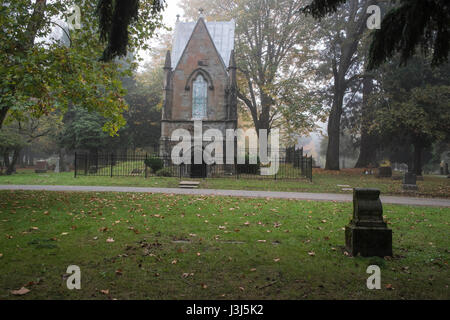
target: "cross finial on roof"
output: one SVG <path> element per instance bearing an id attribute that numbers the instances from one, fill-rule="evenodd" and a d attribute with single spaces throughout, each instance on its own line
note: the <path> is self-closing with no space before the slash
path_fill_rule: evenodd
<path id="1" fill-rule="evenodd" d="M 178 13 L 176 16 L 177 19 L 176 22 L 179 22 L 180 15 Z"/>
<path id="2" fill-rule="evenodd" d="M 203 15 L 204 9 L 203 8 L 199 8 L 198 12 L 199 10 L 199 16 L 200 18 L 204 18 L 204 13 Z"/>

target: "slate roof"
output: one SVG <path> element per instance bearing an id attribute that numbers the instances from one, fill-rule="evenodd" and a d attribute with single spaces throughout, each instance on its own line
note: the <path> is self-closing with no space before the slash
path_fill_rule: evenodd
<path id="1" fill-rule="evenodd" d="M 209 22 L 205 21 L 205 23 L 218 52 L 219 52 L 221 56 L 226 68 L 228 68 L 231 52 L 234 48 L 234 41 L 235 21 L 233 20 L 220 22 L 213 21 Z M 175 26 L 171 57 L 172 67 L 176 67 L 181 56 L 190 38 L 196 23 L 197 22 L 182 22 L 178 21 Z"/>

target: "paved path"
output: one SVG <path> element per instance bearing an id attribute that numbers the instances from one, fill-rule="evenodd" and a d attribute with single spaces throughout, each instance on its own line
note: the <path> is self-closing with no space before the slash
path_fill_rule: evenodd
<path id="1" fill-rule="evenodd" d="M 258 198 L 270 198 L 291 199 L 302 200 L 347 202 L 352 201 L 352 194 L 318 193 L 288 192 L 262 191 L 237 190 L 201 189 L 162 188 L 138 187 L 102 186 L 73 186 L 51 185 L 0 185 L 0 190 L 33 190 L 56 191 L 115 192 L 132 192 L 155 193 L 177 194 L 186 195 L 211 195 Z M 450 199 L 434 198 L 422 198 L 391 196 L 381 196 L 382 203 L 387 204 L 415 205 L 422 206 L 450 207 Z"/>

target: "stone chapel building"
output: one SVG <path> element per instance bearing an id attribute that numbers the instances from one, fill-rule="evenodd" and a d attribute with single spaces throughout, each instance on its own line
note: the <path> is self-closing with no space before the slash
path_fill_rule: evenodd
<path id="1" fill-rule="evenodd" d="M 234 20 L 221 22 L 207 22 L 201 15 L 197 22 L 176 22 L 172 47 L 172 52 L 167 52 L 164 68 L 164 101 L 162 113 L 160 147 L 160 156 L 170 159 L 172 147 L 179 142 L 170 141 L 173 130 L 180 128 L 186 129 L 190 132 L 193 140 L 194 128 L 194 120 L 202 120 L 203 132 L 211 128 L 220 130 L 225 138 L 225 129 L 237 129 L 237 101 L 236 66 L 234 56 L 234 35 L 235 25 Z M 204 146 L 210 142 L 203 141 Z"/>

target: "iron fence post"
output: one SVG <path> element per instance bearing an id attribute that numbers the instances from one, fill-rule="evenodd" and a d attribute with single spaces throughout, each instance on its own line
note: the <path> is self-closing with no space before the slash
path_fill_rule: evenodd
<path id="1" fill-rule="evenodd" d="M 147 162 L 148 156 L 146 152 L 145 157 L 144 163 L 145 165 L 145 178 L 149 177 L 148 176 Z"/>
<path id="2" fill-rule="evenodd" d="M 110 166 L 110 177 L 114 176 L 113 175 L 113 163 L 114 155 L 115 154 L 111 153 L 111 156 L 110 163 L 111 161 Z"/>
<path id="3" fill-rule="evenodd" d="M 77 154 L 75 151 L 74 164 L 74 178 L 78 177 L 77 176 Z"/>
<path id="4" fill-rule="evenodd" d="M 89 175 L 88 174 L 88 157 L 86 153 L 85 154 L 85 160 L 84 158 L 85 162 L 84 160 L 85 164 L 85 176 Z"/>

